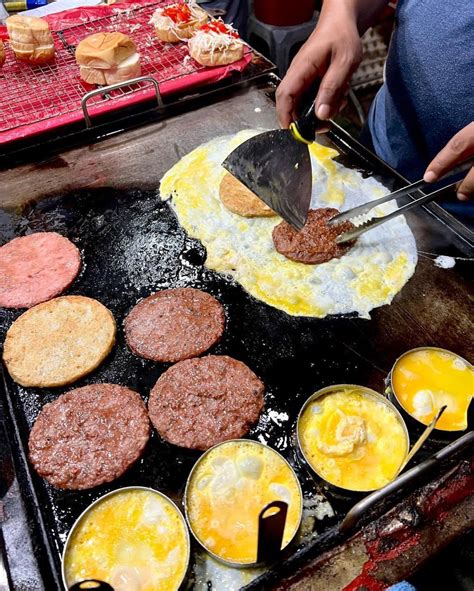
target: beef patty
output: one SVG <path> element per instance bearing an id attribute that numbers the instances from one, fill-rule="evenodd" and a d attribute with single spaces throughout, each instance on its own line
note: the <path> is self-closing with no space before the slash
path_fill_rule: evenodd
<path id="1" fill-rule="evenodd" d="M 32 428 L 29 439 L 29 454 L 31 462 L 39 475 L 58 488 L 67 489 L 87 489 L 112 481 L 123 474 L 140 456 L 148 441 L 150 434 L 150 427 L 145 405 L 139 394 L 125 387 L 112 384 L 95 384 L 72 390 L 53 402 L 45 405 Z"/>
<path id="2" fill-rule="evenodd" d="M 50 299 L 58 295 L 70 286 L 78 274 L 81 264 L 81 257 L 78 248 L 66 238 L 54 232 L 43 232 L 15 238 L 0 248 L 0 307 L 19 308 L 30 307 Z"/>
<path id="3" fill-rule="evenodd" d="M 339 213 L 338 209 L 330 208 L 321 208 L 309 211 L 307 220 L 302 230 L 298 231 L 284 221 L 273 229 L 273 241 L 277 251 L 292 261 L 308 264 L 318 264 L 326 262 L 334 258 L 340 258 L 351 248 L 354 242 L 341 244 L 337 244 L 335 240 L 341 234 L 354 228 L 351 222 L 343 222 L 334 226 L 328 226 L 327 221 Z"/>
<path id="4" fill-rule="evenodd" d="M 125 334 L 128 345 L 135 354 L 148 359 L 163 362 L 174 362 L 197 356 L 205 352 L 221 338 L 225 325 L 225 315 L 222 305 L 211 295 L 194 288 L 175 288 L 161 291 L 147 298 L 136 305 L 125 320 Z"/>
<path id="5" fill-rule="evenodd" d="M 170 443 L 183 447 L 201 450 L 205 450 L 223 441 L 244 436 L 258 419 L 264 403 L 263 399 L 264 385 L 258 378 L 245 364 L 230 357 L 210 355 L 202 358 L 183 361 L 169 368 L 158 380 L 151 392 L 148 408 L 151 421 L 161 436 Z"/>

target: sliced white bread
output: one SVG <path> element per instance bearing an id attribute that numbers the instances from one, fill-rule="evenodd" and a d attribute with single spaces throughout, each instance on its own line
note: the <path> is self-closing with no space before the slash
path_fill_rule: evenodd
<path id="1" fill-rule="evenodd" d="M 135 53 L 125 60 L 116 68 L 95 68 L 88 66 L 80 66 L 80 75 L 81 79 L 90 84 L 105 85 L 117 84 L 140 76 L 141 72 L 140 58 L 138 54 Z"/>
<path id="2" fill-rule="evenodd" d="M 28 62 L 32 64 L 41 64 L 46 63 L 54 59 L 55 51 L 53 38 L 48 23 L 43 19 L 35 17 L 19 15 L 15 15 L 6 19 L 7 30 L 9 35 L 11 47 L 15 54 L 18 60 Z"/>

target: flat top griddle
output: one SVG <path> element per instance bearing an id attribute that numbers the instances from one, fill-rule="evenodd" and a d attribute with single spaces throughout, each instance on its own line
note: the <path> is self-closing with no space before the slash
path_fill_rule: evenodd
<path id="1" fill-rule="evenodd" d="M 251 127 L 270 127 L 276 125 L 270 100 L 254 88 L 237 94 L 232 98 L 86 148 L 65 153 L 59 159 L 2 173 L 0 203 L 0 245 L 16 236 L 35 231 L 57 231 L 70 238 L 82 250 L 84 269 L 68 293 L 95 297 L 112 310 L 118 324 L 117 344 L 108 359 L 94 372 L 73 386 L 79 386 L 97 381 L 120 383 L 140 392 L 145 400 L 157 378 L 168 366 L 134 357 L 123 340 L 123 318 L 139 299 L 165 287 L 190 286 L 204 289 L 224 303 L 228 323 L 223 339 L 211 352 L 228 354 L 247 363 L 266 383 L 266 406 L 260 420 L 249 435 L 278 449 L 296 466 L 306 492 L 317 486 L 295 456 L 294 428 L 297 414 L 306 398 L 316 390 L 333 383 L 358 383 L 382 391 L 384 378 L 398 355 L 410 348 L 425 345 L 445 347 L 473 360 L 473 324 L 468 295 L 472 290 L 470 262 L 459 260 L 451 271 L 435 267 L 431 258 L 421 256 L 415 275 L 390 305 L 373 311 L 370 322 L 351 316 L 314 319 L 291 317 L 252 298 L 240 286 L 204 267 L 206 252 L 200 243 L 184 234 L 168 204 L 160 202 L 157 189 L 159 178 L 178 158 L 209 138 Z M 142 460 L 124 476 L 110 485 L 83 492 L 63 492 L 50 487 L 21 461 L 26 448 L 29 430 L 42 406 L 70 388 L 48 389 L 25 389 L 13 383 L 6 373 L 2 402 L 9 411 L 9 433 L 16 448 L 20 484 L 28 506 L 35 515 L 46 589 L 59 585 L 60 552 L 72 523 L 86 506 L 105 492 L 126 485 L 152 486 L 179 499 L 190 470 L 199 455 L 167 444 L 154 434 Z M 470 234 L 435 206 L 415 212 L 407 219 L 416 236 L 419 251 L 463 257 L 474 257 Z M 385 180 L 390 189 L 401 182 L 395 174 L 365 151 L 345 133 L 335 126 L 330 135 L 345 161 Z M 0 342 L 4 340 L 5 332 L 20 312 L 1 309 L 0 314 Z M 340 520 L 348 505 L 334 503 Z M 333 524 L 319 526 L 320 533 Z"/>

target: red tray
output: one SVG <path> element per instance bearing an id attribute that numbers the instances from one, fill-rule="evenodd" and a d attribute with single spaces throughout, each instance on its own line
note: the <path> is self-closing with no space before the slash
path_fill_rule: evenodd
<path id="1" fill-rule="evenodd" d="M 129 35 L 134 41 L 141 56 L 142 76 L 151 76 L 159 83 L 160 93 L 165 95 L 218 81 L 230 75 L 234 71 L 242 71 L 252 59 L 251 49 L 246 47 L 243 59 L 229 66 L 211 68 L 202 66 L 189 57 L 186 43 L 171 44 L 157 41 L 153 26 L 147 23 L 158 6 L 169 4 L 172 0 L 141 0 L 131 3 L 124 2 L 109 6 L 88 7 L 70 10 L 47 16 L 54 38 L 56 53 L 55 61 L 50 64 L 33 67 L 17 61 L 8 43 L 5 27 L 0 28 L 0 37 L 5 38 L 6 62 L 0 70 L 0 144 L 36 135 L 84 119 L 80 101 L 84 95 L 95 88 L 81 80 L 74 55 L 75 47 L 81 39 L 93 33 L 103 31 L 119 31 Z M 96 95 L 86 102 L 91 116 L 100 115 L 153 98 L 156 94 L 153 84 L 142 82 L 131 86 L 126 86 L 106 95 Z"/>

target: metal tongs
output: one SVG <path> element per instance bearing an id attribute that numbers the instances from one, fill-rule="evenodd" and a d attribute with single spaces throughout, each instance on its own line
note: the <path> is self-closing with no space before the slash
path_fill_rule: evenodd
<path id="1" fill-rule="evenodd" d="M 431 201 L 449 189 L 455 186 L 459 181 L 454 182 L 410 202 L 400 207 L 391 213 L 378 217 L 368 217 L 369 212 L 379 205 L 409 194 L 417 190 L 422 189 L 431 184 L 421 179 L 403 188 L 378 199 L 366 203 L 339 214 L 335 216 L 328 221 L 328 225 L 332 226 L 340 223 L 344 221 L 350 221 L 357 227 L 340 235 L 336 240 L 337 243 L 343 243 L 354 240 L 362 234 L 400 215 L 402 215 L 411 209 L 427 203 Z M 444 180 L 452 177 L 471 168 L 474 164 L 474 158 L 470 158 L 444 175 L 438 180 Z"/>

